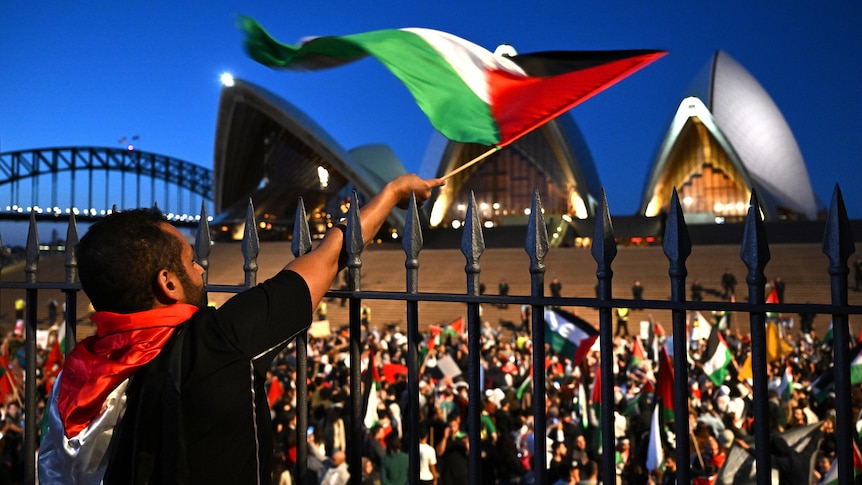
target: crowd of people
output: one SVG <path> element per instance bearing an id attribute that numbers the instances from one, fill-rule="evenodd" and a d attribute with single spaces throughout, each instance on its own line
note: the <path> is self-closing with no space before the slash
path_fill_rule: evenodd
<path id="1" fill-rule="evenodd" d="M 747 450 L 753 444 L 751 377 L 745 363 L 751 347 L 746 321 L 733 322 L 733 314 L 690 314 L 689 355 L 689 407 L 661 421 L 662 458 L 658 466 L 649 464 L 652 408 L 661 402 L 657 387 L 661 349 L 671 349 L 670 338 L 645 310 L 631 310 L 631 318 L 650 321 L 649 331 L 629 331 L 628 318 L 616 323 L 626 328 L 614 337 L 614 411 L 616 484 L 675 483 L 673 419 L 688 419 L 691 431 L 692 473 L 696 483 L 713 483 L 732 448 Z M 482 394 L 481 443 L 470 443 L 467 438 L 468 389 L 467 376 L 467 337 L 464 327 L 454 325 L 429 332 L 420 346 L 419 395 L 420 482 L 429 485 L 469 484 L 468 453 L 481 452 L 481 484 L 533 484 L 532 341 L 527 328 L 503 328 L 484 321 L 481 330 Z M 345 485 L 350 477 L 345 452 L 349 445 L 349 333 L 331 321 L 332 334 L 308 338 L 308 399 L 296 396 L 297 362 L 293 343 L 273 360 L 268 385 L 273 427 L 274 484 L 300 483 L 295 475 L 297 406 L 307 402 L 309 413 L 309 460 L 304 485 Z M 783 483 L 815 484 L 827 476 L 834 460 L 834 396 L 817 383 L 832 364 L 832 346 L 827 334 L 818 335 L 811 324 L 812 315 L 799 315 L 804 325 L 794 325 L 794 318 L 771 315 L 784 349 L 769 365 L 769 423 L 777 444 L 773 463 Z M 546 381 L 546 477 L 550 484 L 611 483 L 600 475 L 601 441 L 593 388 L 600 359 L 597 344 L 581 362 L 546 347 L 546 366 L 541 372 Z M 407 337 L 398 326 L 376 327 L 370 323 L 370 308 L 363 323 L 361 363 L 364 376 L 376 369 L 382 377 L 377 387 L 366 384 L 364 402 L 370 402 L 363 425 L 368 433 L 362 446 L 362 483 L 372 485 L 407 484 L 409 430 L 403 421 L 408 403 L 406 373 Z M 0 410 L 0 483 L 19 483 L 23 476 L 23 330 L 20 326 L 6 336 L 0 349 L 2 406 Z M 37 361 L 37 397 L 41 414 L 53 379 L 63 364 L 57 358 L 59 324 L 55 323 L 40 346 Z M 719 382 L 710 376 L 703 364 L 712 329 L 720 334 L 733 357 Z M 816 445 L 799 451 L 781 441 L 784 432 L 818 423 Z M 862 391 L 854 385 L 853 413 L 862 409 Z M 798 465 L 813 460 L 815 467 L 800 475 Z"/>
<path id="2" fill-rule="evenodd" d="M 657 322 L 650 322 L 652 332 L 623 332 L 614 338 L 614 416 L 617 483 L 675 483 L 673 419 L 688 419 L 691 432 L 691 473 L 697 483 L 713 483 L 733 446 L 747 454 L 753 443 L 753 415 L 747 322 L 732 324 L 733 314 L 719 313 L 708 315 L 690 314 L 692 328 L 702 327 L 689 335 L 689 407 L 662 421 L 662 461 L 656 466 L 648 466 L 652 411 L 657 402 L 658 358 L 663 349 L 670 349 L 670 336 L 666 336 Z M 481 443 L 468 443 L 466 426 L 468 409 L 467 336 L 462 330 L 434 329 L 420 346 L 420 396 L 421 482 L 438 485 L 458 485 L 477 481 L 468 474 L 468 452 L 479 451 L 482 457 L 481 483 L 486 484 L 533 483 L 533 428 L 531 383 L 532 341 L 527 329 L 506 329 L 484 322 L 481 328 L 482 395 Z M 817 335 L 810 324 L 811 315 L 798 316 L 809 321 L 803 331 L 789 316 L 772 315 L 770 324 L 783 343 L 769 367 L 769 424 L 774 437 L 773 465 L 784 483 L 818 483 L 828 472 L 835 458 L 834 419 L 834 393 L 822 392 L 823 384 L 816 381 L 832 366 L 832 347 L 827 335 Z M 598 418 L 594 410 L 593 387 L 600 358 L 596 345 L 580 363 L 547 347 L 544 374 L 546 381 L 547 444 L 546 465 L 548 484 L 609 483 L 600 473 L 601 448 Z M 363 448 L 362 483 L 384 485 L 406 483 L 407 462 L 404 444 L 410 431 L 403 426 L 407 403 L 406 359 L 408 343 L 403 329 L 393 326 L 378 329 L 371 325 L 362 332 L 362 370 L 396 368 L 402 371 L 386 373 L 374 399 L 364 399 L 378 404 L 365 419 L 368 432 Z M 310 436 L 314 476 L 309 483 L 344 483 L 327 477 L 327 465 L 347 444 L 344 437 L 348 391 L 348 335 L 345 330 L 325 338 L 310 338 L 309 349 Z M 278 433 L 274 449 L 287 483 L 292 483 L 295 452 L 295 361 L 289 352 L 275 360 L 271 378 L 286 390 L 274 403 L 274 420 Z M 709 337 L 713 327 L 732 354 L 719 382 L 704 369 Z M 800 450 L 787 443 L 791 438 L 785 433 L 803 428 L 817 435 L 816 446 Z M 854 413 L 862 409 L 862 393 L 854 386 Z M 814 458 L 815 467 L 799 475 L 798 464 Z M 632 310 L 634 317 L 649 320 L 647 311 Z"/>

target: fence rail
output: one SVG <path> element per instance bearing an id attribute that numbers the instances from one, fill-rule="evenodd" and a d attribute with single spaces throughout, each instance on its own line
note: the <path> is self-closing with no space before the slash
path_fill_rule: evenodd
<path id="1" fill-rule="evenodd" d="M 768 419 L 766 325 L 768 312 L 831 314 L 834 338 L 835 410 L 839 483 L 846 485 L 854 482 L 852 449 L 856 419 L 851 414 L 850 343 L 848 316 L 862 314 L 862 307 L 848 304 L 848 259 L 856 249 L 840 190 L 837 186 L 830 205 L 822 247 L 830 262 L 831 304 L 766 303 L 764 269 L 771 258 L 756 193 L 752 193 L 740 254 L 748 270 L 745 280 L 748 290 L 747 302 L 686 302 L 686 261 L 692 248 L 679 200 L 674 192 L 663 239 L 671 291 L 670 300 L 637 300 L 612 297 L 613 263 L 617 249 L 606 199 L 596 224 L 591 253 L 596 262 L 597 298 L 546 297 L 544 280 L 548 238 L 539 197 L 535 191 L 524 247 L 530 261 L 530 294 L 516 296 L 480 295 L 481 256 L 486 247 L 475 201 L 471 195 L 461 246 L 465 261 L 466 293 L 419 293 L 419 253 L 424 245 L 415 200 L 411 200 L 403 242 L 406 273 L 405 291 L 364 291 L 361 284 L 362 250 L 358 207 L 352 206 L 348 215 L 346 235 L 348 290 L 330 292 L 331 296 L 349 298 L 349 351 L 351 363 L 361 362 L 361 305 L 364 300 L 404 301 L 408 341 L 408 405 L 404 430 L 419 430 L 419 302 L 456 302 L 465 304 L 469 353 L 467 378 L 469 394 L 467 429 L 471 445 L 480 443 L 482 401 L 480 346 L 480 304 L 531 305 L 532 369 L 545 369 L 544 307 L 559 305 L 596 308 L 599 316 L 600 374 L 613 376 L 613 309 L 619 307 L 670 310 L 672 317 L 673 352 L 675 356 L 687 355 L 686 312 L 712 310 L 748 314 L 752 353 L 755 452 L 758 485 L 771 483 L 770 429 Z M 41 290 L 58 290 L 65 293 L 67 352 L 74 346 L 76 333 L 77 297 L 81 291 L 73 249 L 79 239 L 74 215 L 68 225 L 64 282 L 39 282 L 39 246 L 35 217 L 31 217 L 23 282 L 0 281 L 0 289 L 24 290 L 26 307 L 25 371 L 28 376 L 36 375 L 36 311 Z M 359 483 L 364 438 L 360 365 L 350 366 L 349 447 L 347 451 L 352 483 Z M 615 446 L 613 417 L 614 390 L 610 378 L 601 382 L 601 458 L 600 469 L 603 477 L 615 477 Z M 39 425 L 35 379 L 25 379 L 25 483 L 35 483 Z M 250 202 L 242 248 L 245 278 L 244 285 L 206 285 L 209 292 L 236 293 L 257 283 L 259 244 L 252 207 Z M 677 483 L 691 483 L 690 429 L 688 419 L 675 419 Z M 297 405 L 297 478 L 300 484 L 306 474 L 308 405 Z M 679 357 L 674 360 L 674 409 L 688 410 L 688 361 Z M 545 379 L 533 379 L 532 412 L 535 430 L 547 429 Z M 535 483 L 546 484 L 546 434 L 537 432 L 533 442 L 532 459 Z M 210 234 L 204 205 L 195 244 L 196 258 L 205 270 L 209 270 Z M 307 396 L 307 333 L 297 336 L 297 396 Z M 419 436 L 413 431 L 407 434 L 410 484 L 419 483 Z M 296 257 L 313 249 L 308 224 L 298 223 L 294 229 L 291 250 Z M 481 484 L 481 458 L 477 445 L 469 453 L 470 481 Z M 307 221 L 301 199 L 295 220 Z"/>

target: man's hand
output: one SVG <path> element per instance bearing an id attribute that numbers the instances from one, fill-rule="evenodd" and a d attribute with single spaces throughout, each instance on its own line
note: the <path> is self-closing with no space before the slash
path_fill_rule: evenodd
<path id="1" fill-rule="evenodd" d="M 445 181 L 439 178 L 426 180 L 421 178 L 414 174 L 405 174 L 389 182 L 385 190 L 391 190 L 395 195 L 397 199 L 396 206 L 402 209 L 406 209 L 409 205 L 410 198 L 411 194 L 415 194 L 417 205 L 420 205 L 431 197 L 431 189 L 444 185 Z"/>
<path id="2" fill-rule="evenodd" d="M 414 174 L 404 174 L 390 181 L 381 192 L 371 199 L 367 204 L 360 208 L 361 230 L 365 245 L 374 237 L 383 225 L 388 215 L 394 207 L 408 208 L 412 193 L 416 196 L 417 205 L 431 197 L 431 190 L 444 184 L 444 179 L 423 179 Z M 312 304 L 312 308 L 316 308 L 337 275 L 338 267 L 338 260 L 344 241 L 342 231 L 330 231 L 313 251 L 289 262 L 286 267 L 298 273 L 308 284 Z"/>

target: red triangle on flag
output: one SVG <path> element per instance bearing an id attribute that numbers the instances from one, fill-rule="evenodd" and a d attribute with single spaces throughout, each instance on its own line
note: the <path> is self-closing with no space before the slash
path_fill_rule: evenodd
<path id="1" fill-rule="evenodd" d="M 778 294 L 777 290 L 773 287 L 770 292 L 767 296 L 766 299 L 766 303 L 776 304 L 779 303 Z"/>
<path id="2" fill-rule="evenodd" d="M 451 323 L 448 325 L 459 334 L 463 334 L 463 329 L 464 321 L 463 317 L 459 317 Z"/>
<path id="3" fill-rule="evenodd" d="M 285 391 L 283 386 L 279 378 L 273 375 L 271 382 L 269 390 L 267 395 L 270 408 L 272 408 L 278 399 L 282 397 Z"/>
<path id="4" fill-rule="evenodd" d="M 672 363 L 666 349 L 662 347 L 659 352 L 659 372 L 657 378 L 657 398 L 661 402 L 665 409 L 672 413 L 674 412 L 674 372 Z"/>
<path id="5" fill-rule="evenodd" d="M 596 374 L 594 379 L 593 384 L 591 395 L 591 400 L 594 405 L 600 405 L 602 401 L 601 396 L 601 369 L 600 365 L 596 365 Z"/>

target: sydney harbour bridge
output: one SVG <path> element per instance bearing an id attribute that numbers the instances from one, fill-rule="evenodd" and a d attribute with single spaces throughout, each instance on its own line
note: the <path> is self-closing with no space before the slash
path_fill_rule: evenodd
<path id="1" fill-rule="evenodd" d="M 118 148 L 76 146 L 67 147 L 32 149 L 0 153 L 0 221 L 28 219 L 33 215 L 40 220 L 65 220 L 73 213 L 78 220 L 92 220 L 103 216 L 113 210 L 158 206 L 170 219 L 178 223 L 195 223 L 203 207 L 212 215 L 213 187 L 212 170 L 193 163 L 168 156 L 142 151 L 132 147 Z"/>

